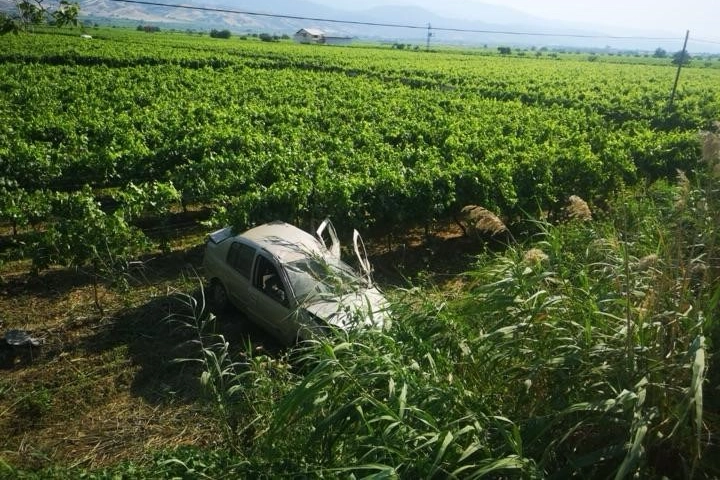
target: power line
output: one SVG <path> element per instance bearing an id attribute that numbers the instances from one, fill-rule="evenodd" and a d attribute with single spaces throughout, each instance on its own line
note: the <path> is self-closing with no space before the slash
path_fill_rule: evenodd
<path id="1" fill-rule="evenodd" d="M 711 44 L 720 45 L 720 41 L 715 41 L 707 39 L 697 38 L 693 39 L 691 39 L 692 42 L 697 43 L 702 43 Z"/>
<path id="2" fill-rule="evenodd" d="M 343 20 L 280 14 L 265 13 L 217 8 L 187 5 L 172 4 L 139 0 L 109 0 L 114 2 L 127 3 L 175 8 L 222 13 L 229 13 L 243 15 L 311 21 L 329 23 L 411 29 L 422 30 L 430 30 L 460 33 L 477 33 L 524 36 L 579 38 L 614 39 L 643 40 L 670 41 L 677 40 L 677 37 L 620 36 L 612 35 L 572 34 L 537 32 L 509 31 L 499 30 L 469 29 L 441 27 L 434 27 L 404 24 Z"/>

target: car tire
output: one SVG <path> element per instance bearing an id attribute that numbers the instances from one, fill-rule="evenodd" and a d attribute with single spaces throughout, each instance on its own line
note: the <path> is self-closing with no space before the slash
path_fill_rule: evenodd
<path id="1" fill-rule="evenodd" d="M 210 289 L 210 305 L 212 310 L 217 313 L 228 312 L 230 304 L 226 289 L 218 279 L 211 282 Z"/>

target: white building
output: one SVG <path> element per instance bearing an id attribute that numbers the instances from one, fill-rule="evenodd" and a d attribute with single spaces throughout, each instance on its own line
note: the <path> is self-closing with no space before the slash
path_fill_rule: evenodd
<path id="1" fill-rule="evenodd" d="M 294 33 L 294 40 L 299 43 L 314 44 L 344 45 L 351 43 L 352 39 L 351 37 L 334 36 L 316 28 L 303 28 Z"/>

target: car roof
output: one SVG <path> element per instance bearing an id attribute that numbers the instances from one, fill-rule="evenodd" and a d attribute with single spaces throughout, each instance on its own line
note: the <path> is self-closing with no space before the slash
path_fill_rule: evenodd
<path id="1" fill-rule="evenodd" d="M 250 240 L 272 254 L 284 263 L 295 261 L 313 255 L 326 256 L 330 253 L 319 240 L 310 234 L 290 224 L 280 221 L 273 221 L 253 228 L 237 236 Z"/>

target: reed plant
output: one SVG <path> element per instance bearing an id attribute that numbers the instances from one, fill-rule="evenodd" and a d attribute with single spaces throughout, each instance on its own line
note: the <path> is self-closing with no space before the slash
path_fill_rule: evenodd
<path id="1" fill-rule="evenodd" d="M 225 339 L 198 336 L 205 382 L 225 428 L 225 447 L 243 462 L 243 474 L 289 474 L 314 477 L 413 478 L 547 477 L 622 478 L 637 477 L 710 478 L 717 475 L 717 410 L 715 361 L 712 353 L 718 340 L 718 219 L 717 136 L 708 136 L 705 152 L 705 170 L 681 175 L 677 184 L 669 181 L 623 192 L 602 211 L 592 211 L 586 202 L 581 216 L 571 215 L 562 223 L 537 222 L 538 235 L 524 242 L 510 244 L 503 252 L 481 254 L 464 276 L 465 288 L 452 294 L 417 288 L 392 292 L 392 323 L 386 330 L 337 331 L 295 347 L 287 357 L 253 357 L 251 344 L 239 361 L 230 357 Z M 211 319 L 195 310 L 191 318 Z M 202 322 L 194 328 L 204 333 Z"/>

